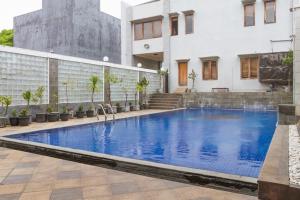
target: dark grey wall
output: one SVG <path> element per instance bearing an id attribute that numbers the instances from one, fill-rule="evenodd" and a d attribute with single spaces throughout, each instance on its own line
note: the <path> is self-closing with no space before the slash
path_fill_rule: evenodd
<path id="1" fill-rule="evenodd" d="M 14 18 L 14 31 L 15 29 L 14 44 L 16 47 L 49 52 L 53 49 L 54 53 L 85 58 L 99 60 L 106 56 L 110 57 L 110 62 L 121 63 L 121 27 L 119 19 L 99 11 L 100 5 L 100 0 L 43 0 L 43 9 Z"/>

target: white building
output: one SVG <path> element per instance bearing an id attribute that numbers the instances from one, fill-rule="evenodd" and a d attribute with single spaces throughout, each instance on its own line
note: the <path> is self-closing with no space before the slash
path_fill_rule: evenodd
<path id="1" fill-rule="evenodd" d="M 135 6 L 130 6 L 124 3 L 122 5 L 122 64 L 131 65 L 142 63 L 144 67 L 158 69 L 162 67 L 169 69 L 169 82 L 170 92 L 174 92 L 179 87 L 192 87 L 192 81 L 187 78 L 193 69 L 198 76 L 195 83 L 197 91 L 210 91 L 214 88 L 227 88 L 231 91 L 243 91 L 247 92 L 258 91 L 265 91 L 270 85 L 259 82 L 259 55 L 277 52 L 286 52 L 292 49 L 293 20 L 292 7 L 292 0 L 165 0 L 155 0 L 150 2 Z"/>

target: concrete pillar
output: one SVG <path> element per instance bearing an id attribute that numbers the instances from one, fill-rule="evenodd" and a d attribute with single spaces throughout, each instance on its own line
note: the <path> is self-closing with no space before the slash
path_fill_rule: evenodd
<path id="1" fill-rule="evenodd" d="M 294 88 L 293 89 L 294 93 L 293 98 L 295 106 L 296 105 L 300 105 L 300 4 L 299 6 L 295 8 L 295 14 L 294 12 L 295 19 L 294 17 L 295 23 L 295 32 L 294 57 L 294 70 L 293 68 L 294 73 L 293 84 Z"/>
<path id="2" fill-rule="evenodd" d="M 58 106 L 58 60 L 56 59 L 49 59 L 49 105 L 55 110 L 53 111 L 58 111 L 57 104 Z"/>
<path id="3" fill-rule="evenodd" d="M 122 37 L 121 44 L 121 63 L 124 65 L 128 65 L 132 66 L 133 65 L 132 48 L 132 34 L 133 36 L 132 29 L 132 22 L 131 24 L 132 16 L 132 8 L 126 3 L 122 1 L 121 6 L 121 15 L 123 20 L 121 20 L 121 39 Z"/>
<path id="4" fill-rule="evenodd" d="M 169 70 L 170 73 L 171 71 L 171 66 L 170 59 L 171 61 L 170 48 L 170 20 L 169 16 L 170 10 L 170 0 L 163 0 L 163 15 L 164 17 L 162 23 L 162 28 L 163 46 L 163 53 L 164 53 L 163 67 Z"/>

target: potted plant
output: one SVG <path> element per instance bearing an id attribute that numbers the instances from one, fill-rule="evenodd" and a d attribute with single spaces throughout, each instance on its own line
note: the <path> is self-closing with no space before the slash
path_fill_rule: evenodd
<path id="1" fill-rule="evenodd" d="M 47 116 L 48 122 L 54 122 L 59 121 L 59 113 L 55 112 L 53 112 L 53 108 L 51 106 L 47 108 L 47 114 L 48 112 Z"/>
<path id="2" fill-rule="evenodd" d="M 74 111 L 73 109 L 69 107 L 69 87 L 72 87 L 73 84 L 71 83 L 73 82 L 68 79 L 67 81 L 63 82 L 63 85 L 65 89 L 66 101 L 66 105 L 67 111 L 69 115 L 69 119 L 73 119 L 74 117 Z"/>
<path id="3" fill-rule="evenodd" d="M 91 91 L 91 104 L 88 110 L 86 111 L 87 117 L 94 117 L 95 115 L 95 114 L 94 97 L 95 93 L 100 90 L 98 89 L 100 88 L 99 86 L 100 80 L 98 76 L 96 75 L 92 75 L 89 80 L 90 81 L 88 86 L 90 91 Z"/>
<path id="4" fill-rule="evenodd" d="M 88 110 L 86 112 L 87 117 L 90 118 L 95 116 L 95 111 L 93 106 L 91 106 L 93 105 L 89 106 Z"/>
<path id="5" fill-rule="evenodd" d="M 43 102 L 43 96 L 45 91 L 45 87 L 42 86 L 38 88 L 35 93 L 32 99 L 33 102 L 40 105 L 41 106 Z M 42 123 L 47 121 L 47 113 L 43 112 L 39 113 L 37 113 L 36 116 L 36 122 L 38 123 Z"/>
<path id="6" fill-rule="evenodd" d="M 29 90 L 28 90 L 22 93 L 23 100 L 24 99 L 26 102 L 27 106 L 26 108 L 28 113 L 27 113 L 29 117 L 29 123 L 33 122 L 32 121 L 32 118 L 30 114 L 30 104 L 33 98 L 33 95 L 31 91 Z"/>
<path id="7" fill-rule="evenodd" d="M 61 121 L 68 121 L 69 119 L 69 114 L 67 106 L 63 106 L 63 110 L 61 114 L 60 112 L 60 117 Z"/>
<path id="8" fill-rule="evenodd" d="M 11 127 L 12 126 L 18 126 L 19 124 L 19 118 L 18 118 L 16 109 L 14 109 L 13 111 L 12 109 L 11 117 L 9 119 Z"/>
<path id="9" fill-rule="evenodd" d="M 10 104 L 11 106 L 12 102 L 12 98 L 9 96 L 0 96 L 0 102 L 2 109 L 4 106 L 4 112 L 2 113 L 0 113 L 1 116 L 2 114 L 2 117 L 0 117 L 0 128 L 2 128 L 6 127 L 7 121 L 8 121 L 7 118 L 8 108 Z"/>
<path id="10" fill-rule="evenodd" d="M 27 108 L 26 108 L 22 110 L 21 111 L 19 115 L 19 125 L 22 126 L 28 126 L 30 122 L 30 116 L 27 114 L 29 113 Z"/>
<path id="11" fill-rule="evenodd" d="M 106 94 L 106 95 L 108 99 L 108 103 L 111 105 L 112 105 L 111 94 L 111 85 L 116 84 L 122 82 L 122 80 L 118 78 L 118 77 L 113 74 L 110 74 L 107 70 L 105 73 L 105 84 L 107 85 Z"/>
<path id="12" fill-rule="evenodd" d="M 138 82 L 136 88 L 138 92 L 142 94 L 142 98 L 140 100 L 140 109 L 146 109 L 147 107 L 147 88 L 149 84 L 149 82 L 146 78 L 145 76 L 141 81 Z"/>
<path id="13" fill-rule="evenodd" d="M 76 111 L 76 117 L 79 118 L 84 118 L 85 113 L 84 110 L 83 105 L 81 105 L 77 108 L 79 109 Z"/>
<path id="14" fill-rule="evenodd" d="M 194 70 L 192 70 L 192 71 L 188 76 L 189 79 L 192 80 L 192 87 L 191 92 L 196 92 L 195 87 L 195 81 L 198 75 L 196 74 Z"/>
<path id="15" fill-rule="evenodd" d="M 125 112 L 129 112 L 130 111 L 130 107 L 128 103 L 128 88 L 124 86 L 122 88 L 123 93 L 124 91 L 125 101 L 125 106 L 124 110 Z"/>
<path id="16" fill-rule="evenodd" d="M 134 107 L 130 101 L 129 103 L 130 111 L 136 111 L 135 109 L 135 105 Z"/>
<path id="17" fill-rule="evenodd" d="M 116 113 L 121 113 L 122 112 L 122 108 L 120 104 L 121 103 L 116 103 Z"/>

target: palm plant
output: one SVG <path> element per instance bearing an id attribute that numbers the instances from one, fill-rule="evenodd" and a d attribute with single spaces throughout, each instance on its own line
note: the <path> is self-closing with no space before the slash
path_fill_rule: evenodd
<path id="1" fill-rule="evenodd" d="M 30 102 L 32 101 L 33 97 L 33 95 L 31 91 L 29 90 L 26 91 L 22 93 L 23 98 L 27 103 L 27 110 L 29 110 L 30 106 Z"/>
<path id="2" fill-rule="evenodd" d="M 106 71 L 105 74 L 105 84 L 109 85 L 108 86 L 106 91 L 106 95 L 108 99 L 109 104 L 112 105 L 111 96 L 111 85 L 119 83 L 123 82 L 122 81 L 122 80 L 118 78 L 118 77 L 113 74 L 110 74 L 110 73 Z"/>
<path id="3" fill-rule="evenodd" d="M 89 80 L 89 86 L 88 84 L 89 89 L 91 92 L 91 102 L 93 106 L 94 104 L 94 96 L 97 91 L 99 91 L 99 87 L 100 79 L 98 76 L 94 75 L 92 75 Z"/>
<path id="4" fill-rule="evenodd" d="M 4 116 L 6 116 L 8 112 L 8 108 L 12 103 L 12 97 L 8 96 L 0 96 L 0 99 L 1 107 L 4 107 Z"/>

